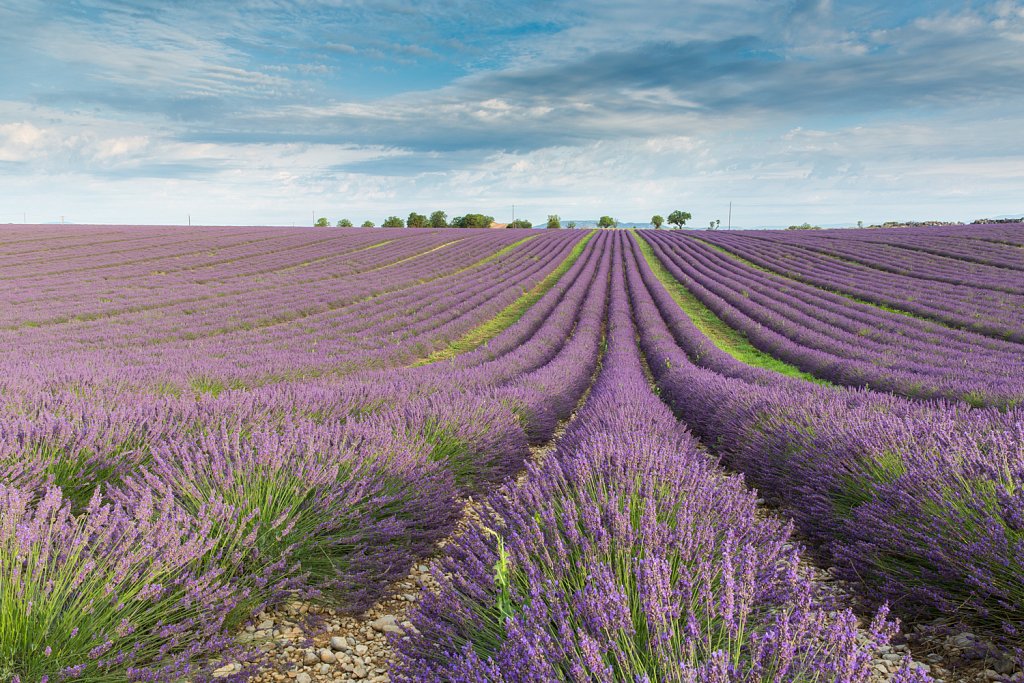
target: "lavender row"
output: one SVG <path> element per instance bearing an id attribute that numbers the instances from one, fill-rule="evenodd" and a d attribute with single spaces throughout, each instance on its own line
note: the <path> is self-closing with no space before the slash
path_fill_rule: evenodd
<path id="1" fill-rule="evenodd" d="M 1024 398 L 1024 359 L 1018 345 L 885 312 L 814 288 L 750 268 L 691 240 L 652 235 L 648 240 L 667 269 L 720 318 L 745 334 L 754 346 L 812 374 L 834 383 L 875 388 L 917 398 L 940 397 L 964 399 L 976 405 L 1012 405 Z"/>
<path id="2" fill-rule="evenodd" d="M 608 323 L 608 349 L 591 395 L 549 459 L 531 467 L 522 485 L 507 484 L 482 504 L 477 521 L 453 543 L 434 571 L 441 591 L 427 596 L 413 616 L 414 634 L 395 640 L 400 659 L 391 676 L 400 681 L 671 681 L 794 680 L 867 681 L 870 656 L 857 642 L 853 616 L 848 611 L 830 615 L 817 607 L 811 586 L 797 577 L 798 554 L 787 543 L 787 528 L 756 516 L 754 497 L 737 478 L 725 478 L 650 390 L 641 367 L 624 287 L 620 235 L 617 240 Z M 872 634 L 878 642 L 886 638 L 889 626 L 879 619 Z M 928 680 L 907 670 L 903 680 Z"/>
<path id="3" fill-rule="evenodd" d="M 1024 296 L 966 286 L 934 282 L 884 272 L 827 257 L 772 240 L 732 233 L 710 233 L 705 239 L 759 266 L 793 279 L 882 306 L 889 306 L 951 326 L 975 331 L 990 336 L 1018 342 L 1024 342 Z"/>
<path id="4" fill-rule="evenodd" d="M 364 278 L 340 292 L 349 305 L 311 303 L 314 310 L 290 308 L 301 304 L 275 298 L 272 305 L 286 314 L 278 321 L 271 320 L 253 330 L 241 329 L 216 335 L 210 339 L 192 338 L 179 342 L 147 343 L 137 336 L 153 332 L 153 322 L 139 330 L 125 321 L 115 326 L 111 320 L 97 321 L 89 326 L 97 333 L 93 338 L 68 338 L 68 330 L 36 330 L 16 336 L 19 343 L 8 349 L 6 361 L 12 368 L 21 365 L 38 366 L 41 359 L 59 373 L 62 356 L 73 351 L 73 365 L 67 372 L 82 375 L 81 381 L 120 373 L 160 379 L 172 367 L 171 381 L 184 375 L 231 375 L 238 366 L 258 367 L 266 374 L 304 367 L 330 367 L 342 353 L 347 360 L 358 360 L 353 343 L 371 346 L 372 350 L 361 357 L 378 357 L 387 347 L 412 349 L 416 341 L 395 340 L 395 327 L 386 328 L 382 322 L 401 316 L 405 307 L 422 305 L 439 296 L 453 302 L 471 298 L 466 287 L 478 292 L 488 287 L 495 288 L 504 276 L 511 286 L 520 281 L 533 282 L 558 264 L 578 237 L 562 240 L 532 240 L 511 251 L 507 257 L 441 278 L 431 272 L 450 260 L 446 258 L 416 259 L 403 267 L 397 280 L 383 269 L 378 276 Z M 475 316 L 446 331 L 453 336 L 476 320 L 484 320 L 490 310 L 517 294 L 508 286 L 496 296 Z M 172 315 L 164 324 L 193 325 L 197 316 L 180 317 L 176 324 Z M 367 327 L 369 321 L 381 322 L 379 332 Z M 451 318 L 459 313 L 455 304 L 449 303 Z M 403 334 L 415 332 L 415 327 L 409 324 Z M 316 314 L 316 307 L 329 309 Z M 246 315 L 255 315 L 249 306 Z M 445 319 L 434 319 L 435 326 Z"/>
<path id="5" fill-rule="evenodd" d="M 32 413 L 8 421 L 0 435 L 3 461 L 57 477 L 64 486 L 74 481 L 84 486 L 117 465 L 117 459 L 141 460 L 151 444 L 199 429 L 226 416 L 237 416 L 252 424 L 289 417 L 316 418 L 319 422 L 344 421 L 351 415 L 362 415 L 452 387 L 465 392 L 516 382 L 505 390 L 521 411 L 544 416 L 544 423 L 557 422 L 566 402 L 573 405 L 581 389 L 573 389 L 590 371 L 573 374 L 564 369 L 569 365 L 586 368 L 589 364 L 576 356 L 595 357 L 600 331 L 600 306 L 582 307 L 594 298 L 589 287 L 604 251 L 592 248 L 583 260 L 585 277 L 572 287 L 572 296 L 562 300 L 558 314 L 548 316 L 542 329 L 533 329 L 531 339 L 516 349 L 514 361 L 498 358 L 468 375 L 450 372 L 445 366 L 397 371 L 338 384 L 330 382 L 272 385 L 254 392 L 226 392 L 221 399 L 142 399 L 131 392 L 106 396 L 107 409 L 91 398 L 30 396 Z M 563 384 L 550 394 L 528 388 L 545 377 L 564 374 L 577 379 Z M 561 407 L 552 410 L 546 406 L 553 400 Z M 536 427 L 530 433 L 543 432 L 547 427 Z M 568 338 L 569 349 L 561 348 Z M 598 285 L 596 295 L 604 297 Z M 89 454 L 83 459 L 74 454 Z"/>
<path id="6" fill-rule="evenodd" d="M 270 262 L 251 272 L 253 260 L 260 262 L 259 254 L 245 254 L 208 271 L 184 271 L 180 276 L 157 270 L 148 271 L 146 276 L 122 279 L 120 270 L 101 270 L 94 274 L 89 268 L 65 277 L 61 275 L 19 280 L 31 297 L 26 303 L 27 310 L 10 312 L 19 316 L 12 324 L 20 322 L 47 325 L 123 316 L 157 309 L 172 316 L 182 309 L 202 309 L 204 305 L 215 304 L 224 310 L 249 303 L 244 297 L 252 298 L 254 281 L 249 278 L 262 276 L 267 270 L 295 269 L 303 260 L 302 254 L 296 260 L 294 250 L 283 249 L 268 255 Z M 423 234 L 392 241 L 378 248 L 359 251 L 349 255 L 344 254 L 350 243 L 358 249 L 366 245 L 366 235 L 360 235 L 321 246 L 328 254 L 341 252 L 342 260 L 323 264 L 308 274 L 291 274 L 278 283 L 260 281 L 260 291 L 302 292 L 302 286 L 337 286 L 339 280 L 395 263 L 459 240 L 451 235 Z M 480 258 L 513 241 L 477 236 L 471 243 L 475 245 L 466 256 Z M 51 302 L 57 302 L 61 315 L 55 314 Z M 20 301 L 17 292 L 9 292 L 12 301 Z M 36 291 L 45 294 L 45 298 L 35 298 Z M 141 322 L 146 323 L 146 316 L 139 316 Z M 201 244 L 203 235 L 196 236 Z M 45 305 L 41 311 L 33 309 Z"/>
<path id="7" fill-rule="evenodd" d="M 397 435 L 391 425 L 364 425 L 331 430 L 298 425 L 248 434 L 228 428 L 195 441 L 171 441 L 157 448 L 148 463 L 122 486 L 110 485 L 104 495 L 98 489 L 83 508 L 53 487 L 41 494 L 25 487 L 0 486 L 0 494 L 8 498 L 0 512 L 0 572 L 3 576 L 5 625 L 0 652 L 0 671 L 30 680 L 169 680 L 202 672 L 211 657 L 244 656 L 228 639 L 229 627 L 262 607 L 296 593 L 342 600 L 343 608 L 363 608 L 416 557 L 451 530 L 458 509 L 449 472 L 431 460 L 427 443 Z"/>
<path id="8" fill-rule="evenodd" d="M 442 375 L 429 385 L 421 378 L 392 373 L 393 379 L 372 377 L 339 385 L 324 383 L 317 385 L 293 384 L 280 391 L 273 385 L 257 392 L 235 392 L 226 394 L 223 400 L 157 399 L 142 397 L 131 391 L 104 396 L 101 404 L 95 398 L 59 395 L 50 399 L 33 392 L 24 400 L 33 412 L 23 417 L 12 416 L 0 432 L 0 461 L 10 463 L 36 477 L 49 476 L 64 485 L 94 486 L 97 478 L 109 477 L 121 460 L 129 463 L 143 461 L 154 443 L 202 428 L 208 423 L 216 424 L 222 416 L 242 415 L 248 423 L 257 424 L 270 418 L 269 412 L 281 416 L 313 417 L 321 421 L 346 419 L 350 414 L 364 414 L 408 401 L 415 392 L 423 395 L 455 386 L 464 392 L 509 381 L 510 373 L 496 360 L 492 369 L 476 373 L 475 382 Z M 544 415 L 547 422 L 554 420 L 545 406 L 551 397 L 524 392 L 521 386 L 513 400 L 520 410 Z M 534 366 L 545 365 L 552 357 L 546 352 L 554 340 L 564 341 L 564 326 L 558 326 L 541 341 L 541 356 L 533 361 Z M 597 347 L 593 323 L 579 328 L 581 334 L 572 336 L 572 347 Z M 574 316 L 588 290 L 579 290 L 569 302 L 568 315 Z M 529 380 L 530 363 L 516 365 L 517 379 L 521 384 Z M 523 346 L 527 353 L 537 344 Z M 570 349 L 566 358 L 580 351 Z M 295 405 L 298 409 L 280 410 Z M 561 367 L 564 361 L 551 367 Z"/>
<path id="9" fill-rule="evenodd" d="M 28 553 L 2 553 L 12 570 L 23 576 L 25 557 L 44 557 L 43 570 L 6 604 L 40 620 L 23 631 L 29 635 L 48 634 L 33 642 L 19 642 L 3 654 L 0 663 L 33 680 L 46 676 L 162 680 L 187 675 L 200 677 L 210 656 L 231 656 L 222 628 L 295 591 L 337 602 L 343 609 L 362 609 L 452 527 L 460 506 L 453 497 L 457 484 L 468 492 L 515 470 L 528 454 L 525 431 L 512 411 L 493 395 L 469 395 L 459 390 L 417 398 L 415 386 L 394 386 L 395 394 L 412 398 L 366 412 L 368 405 L 341 386 L 321 386 L 339 401 L 349 400 L 341 427 L 327 415 L 314 415 L 322 406 L 315 395 L 305 397 L 315 421 L 249 403 L 253 411 L 245 419 L 231 410 L 196 405 L 193 424 L 183 415 L 169 415 L 165 404 L 148 408 L 154 423 L 122 422 L 111 413 L 111 424 L 80 423 L 78 430 L 105 431 L 106 449 L 72 446 L 75 428 L 59 420 L 51 421 L 51 438 L 62 433 L 67 439 L 35 442 L 44 468 L 23 467 L 24 459 L 8 459 L 5 479 L 19 479 L 18 486 L 8 489 L 22 503 L 0 526 L 26 528 L 25 518 L 39 525 L 68 531 L 57 535 L 31 534 L 13 540 Z M 96 581 L 71 587 L 93 601 L 79 609 L 76 602 L 48 632 L 38 624 L 52 624 L 59 599 L 25 609 L 24 588 L 40 593 L 48 571 L 79 577 L 92 570 Z M 594 362 L 577 354 L 588 349 L 596 359 L 602 315 L 581 315 L 562 351 L 538 369 L 541 376 L 571 362 L 590 376 Z M 74 524 L 99 529 L 114 510 L 123 538 L 138 538 L 135 547 L 93 545 L 70 531 Z M 159 537 L 187 538 L 189 551 L 165 558 L 146 521 L 156 497 L 167 518 Z M 83 472 L 104 472 L 106 494 L 102 486 L 82 486 L 81 477 L 67 475 L 68 454 L 79 452 Z M 7 432 L 6 444 L 23 444 L 28 430 L 40 425 L 41 414 L 25 420 L 21 429 Z M 165 585 L 190 586 L 184 611 L 181 591 L 150 586 L 156 575 Z M 113 576 L 94 567 L 130 567 L 129 573 Z M 56 476 L 66 484 L 70 498 L 51 486 Z M 528 407 L 520 392 L 508 396 L 520 408 Z M 98 450 L 114 457 L 115 462 L 99 463 Z M 94 598 L 102 579 L 105 599 Z"/>
<path id="10" fill-rule="evenodd" d="M 209 240 L 201 232 L 159 247 L 133 244 L 125 247 L 125 254 L 100 252 L 104 258 L 101 263 L 88 262 L 66 272 L 41 272 L 46 263 L 25 263 L 26 274 L 18 274 L 9 266 L 0 271 L 8 280 L 0 281 L 0 291 L 15 305 L 5 321 L 8 325 L 31 322 L 44 324 L 49 320 L 61 320 L 60 312 L 69 315 L 116 315 L 127 300 L 133 307 L 171 305 L 178 300 L 199 300 L 232 291 L 227 286 L 239 278 L 271 274 L 280 269 L 292 268 L 327 254 L 349 262 L 349 255 L 385 241 L 375 234 L 337 236 L 332 240 L 309 240 L 309 236 L 271 233 L 241 241 Z M 438 242 L 436 237 L 432 240 L 410 240 L 400 246 L 413 250 L 429 248 Z M 130 259 L 134 249 L 143 249 L 147 256 L 140 261 Z M 62 254 L 51 255 L 64 267 Z M 42 301 L 49 305 L 45 310 L 35 310 Z M 160 292 L 166 293 L 162 299 L 153 297 Z M 168 290 L 175 293 L 173 298 L 165 296 Z M 72 280 L 77 286 L 72 289 L 67 286 Z M 372 258 L 380 254 L 363 254 Z"/>
<path id="11" fill-rule="evenodd" d="M 1003 256 L 998 266 L 980 263 L 971 258 L 973 252 L 985 252 L 985 243 L 974 240 L 974 245 L 954 247 L 931 246 L 939 240 L 890 239 L 884 242 L 804 235 L 789 238 L 761 233 L 757 239 L 768 239 L 817 253 L 866 266 L 870 268 L 913 278 L 1019 294 L 1024 293 L 1024 258 L 1013 258 L 1012 249 L 992 247 Z M 939 245 L 950 242 L 957 238 L 945 237 Z"/>
<path id="12" fill-rule="evenodd" d="M 1019 270 L 1024 268 L 1024 254 L 1014 249 L 1006 249 L 1007 245 L 1013 246 L 1013 235 L 1017 236 L 1018 246 L 1024 246 L 1020 226 L 997 225 L 973 225 L 967 229 L 963 226 L 904 230 L 897 232 L 870 230 L 844 231 L 839 234 L 823 234 L 822 237 L 838 237 L 846 241 L 870 242 L 957 259 L 962 261 Z"/>
<path id="13" fill-rule="evenodd" d="M 1024 524 L 1024 435 L 1020 411 L 973 410 L 961 405 L 939 402 L 923 403 L 865 391 L 826 388 L 784 378 L 774 382 L 760 369 L 722 374 L 691 363 L 697 331 L 665 292 L 641 276 L 641 266 L 630 273 L 630 292 L 639 323 L 642 345 L 664 399 L 729 466 L 742 472 L 773 502 L 786 511 L 823 556 L 849 580 L 862 583 L 867 601 L 890 600 L 903 614 L 917 618 L 942 615 L 1000 643 L 1024 662 L 1019 646 L 1024 611 Z"/>

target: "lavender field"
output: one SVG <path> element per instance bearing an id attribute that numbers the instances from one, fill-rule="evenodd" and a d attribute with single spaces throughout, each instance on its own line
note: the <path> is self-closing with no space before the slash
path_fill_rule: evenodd
<path id="1" fill-rule="evenodd" d="M 19 226 L 0 228 L 0 681 L 440 681 L 819 682 L 1024 680 L 1024 231 L 1019 223 L 879 230 L 773 231 L 537 230 Z"/>

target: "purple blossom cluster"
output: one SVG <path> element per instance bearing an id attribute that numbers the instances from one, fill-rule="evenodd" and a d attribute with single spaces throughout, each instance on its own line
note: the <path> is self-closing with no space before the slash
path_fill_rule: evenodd
<path id="1" fill-rule="evenodd" d="M 394 639 L 400 658 L 391 675 L 399 681 L 731 681 L 868 681 L 871 655 L 867 645 L 858 643 L 854 615 L 818 606 L 812 586 L 797 571 L 799 559 L 785 526 L 757 515 L 755 497 L 738 477 L 725 477 L 650 389 L 636 343 L 621 254 L 628 238 L 621 233 L 614 238 L 607 320 L 607 350 L 592 391 L 550 458 L 530 466 L 524 482 L 506 484 L 482 503 L 477 520 L 449 546 L 433 572 L 442 587 L 422 601 L 413 619 L 414 633 Z M 892 628 L 881 615 L 869 631 L 877 645 L 887 640 Z M 903 671 L 904 680 L 930 680 L 918 671 Z"/>
<path id="2" fill-rule="evenodd" d="M 966 622 L 974 632 L 985 634 L 1024 661 L 1020 640 L 1024 625 L 1024 424 L 1020 410 L 974 409 L 961 402 L 913 401 L 890 394 L 815 385 L 743 364 L 710 344 L 669 296 L 635 248 L 629 273 L 630 292 L 639 324 L 641 343 L 663 398 L 729 466 L 744 473 L 770 501 L 784 509 L 825 558 L 847 578 L 864 584 L 867 600 L 887 600 L 905 616 L 935 616 Z"/>

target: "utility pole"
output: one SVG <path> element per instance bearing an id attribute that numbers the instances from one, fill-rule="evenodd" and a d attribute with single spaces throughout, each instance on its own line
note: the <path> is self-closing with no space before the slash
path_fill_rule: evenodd
<path id="1" fill-rule="evenodd" d="M 731 230 L 731 219 L 732 203 L 730 200 L 729 204 L 728 219 L 728 228 L 726 228 Z"/>
<path id="2" fill-rule="evenodd" d="M 191 226 L 191 218 L 189 213 L 188 216 L 188 226 Z"/>
<path id="3" fill-rule="evenodd" d="M 513 203 L 512 208 L 512 222 L 514 225 L 515 221 L 515 206 Z"/>

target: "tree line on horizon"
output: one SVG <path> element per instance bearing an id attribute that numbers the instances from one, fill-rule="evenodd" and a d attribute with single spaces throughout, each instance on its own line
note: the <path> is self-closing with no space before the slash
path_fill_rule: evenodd
<path id="1" fill-rule="evenodd" d="M 477 213 L 471 213 L 449 219 L 446 212 L 440 210 L 432 212 L 429 216 L 412 211 L 406 219 L 396 216 L 389 216 L 381 223 L 379 227 L 392 228 L 489 228 L 494 221 L 494 216 Z M 327 217 L 320 217 L 314 222 L 314 227 L 328 227 L 332 224 Z M 337 221 L 336 227 L 355 227 L 350 219 L 344 218 Z M 361 227 L 368 228 L 378 227 L 372 220 L 362 222 Z M 528 221 L 517 221 L 514 223 L 525 223 L 525 226 L 517 225 L 513 227 L 533 227 Z"/>
<path id="2" fill-rule="evenodd" d="M 398 216 L 388 216 L 379 227 L 390 228 L 489 228 L 496 222 L 493 216 L 477 213 L 470 213 L 449 219 L 446 212 L 437 209 L 428 216 L 414 211 L 405 219 Z M 675 229 L 682 229 L 692 217 L 690 212 L 675 210 L 668 215 L 667 223 Z M 561 217 L 555 213 L 547 216 L 546 229 L 574 229 L 578 226 L 575 221 L 569 221 L 563 227 Z M 616 229 L 620 221 L 606 214 L 598 219 L 597 224 L 598 229 Z M 503 227 L 510 228 L 529 229 L 534 226 L 530 220 L 516 219 Z M 656 229 L 661 229 L 666 222 L 665 217 L 655 214 L 649 223 Z M 320 217 L 314 223 L 314 227 L 331 227 L 331 221 L 325 217 Z M 343 228 L 355 227 L 351 220 L 344 218 L 337 221 L 336 227 Z M 360 225 L 364 228 L 372 228 L 377 227 L 373 221 L 367 220 Z M 709 229 L 715 229 L 720 225 L 720 221 L 711 221 Z"/>

